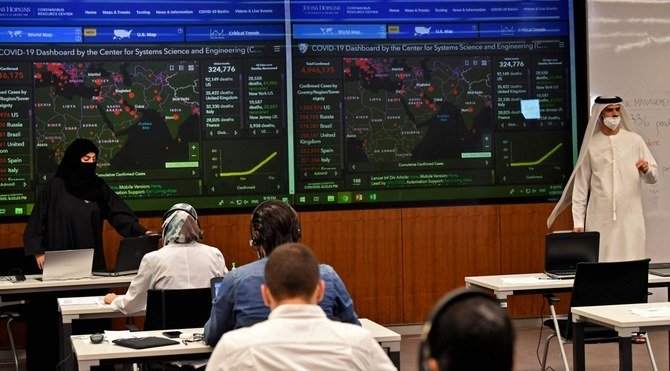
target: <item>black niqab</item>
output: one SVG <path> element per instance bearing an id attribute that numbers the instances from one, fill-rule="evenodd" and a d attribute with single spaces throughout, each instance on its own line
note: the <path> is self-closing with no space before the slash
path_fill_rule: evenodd
<path id="1" fill-rule="evenodd" d="M 97 163 L 85 163 L 81 161 L 82 157 L 92 152 L 98 155 L 99 151 L 95 144 L 88 139 L 78 138 L 73 141 L 68 147 L 57 169 L 55 176 L 64 179 L 66 190 L 76 197 L 84 200 L 95 201 L 103 201 L 104 189 L 104 181 L 95 174 L 96 167 Z"/>

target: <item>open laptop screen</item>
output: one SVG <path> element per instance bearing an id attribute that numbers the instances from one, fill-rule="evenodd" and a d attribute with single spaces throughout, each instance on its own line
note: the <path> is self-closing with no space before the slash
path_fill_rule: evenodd
<path id="1" fill-rule="evenodd" d="M 210 280 L 211 289 L 212 299 L 214 299 L 218 293 L 224 277 L 215 277 Z"/>
<path id="2" fill-rule="evenodd" d="M 77 249 L 74 250 L 46 251 L 43 268 L 42 281 L 53 280 L 89 278 L 92 270 L 94 251 L 93 249 Z"/>
<path id="3" fill-rule="evenodd" d="M 136 274 L 138 270 L 144 255 L 157 249 L 158 239 L 151 236 L 141 236 L 139 237 L 131 237 L 121 240 L 117 254 L 116 265 L 114 269 L 101 271 L 94 271 L 92 275 L 105 276 L 112 276 Z"/>
<path id="4" fill-rule="evenodd" d="M 551 233 L 546 235 L 545 266 L 545 271 L 548 272 L 570 270 L 576 270 L 577 263 L 584 262 L 598 262 L 599 248 L 599 232 L 592 231 L 588 232 L 571 232 Z"/>

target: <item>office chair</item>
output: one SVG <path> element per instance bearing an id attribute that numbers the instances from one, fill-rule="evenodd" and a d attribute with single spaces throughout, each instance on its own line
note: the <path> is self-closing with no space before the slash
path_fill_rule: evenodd
<path id="1" fill-rule="evenodd" d="M 183 328 L 203 327 L 209 318 L 211 309 L 211 291 L 209 287 L 204 288 L 188 289 L 148 290 L 145 322 L 144 326 L 144 330 L 178 329 Z"/>
<path id="2" fill-rule="evenodd" d="M 18 356 L 16 348 L 13 337 L 13 334 L 11 326 L 12 322 L 16 320 L 24 320 L 25 316 L 23 311 L 25 304 L 23 301 L 15 302 L 2 302 L 0 299 L 0 320 L 7 320 L 6 326 L 7 330 L 7 333 L 14 362 L 16 371 L 19 371 L 19 365 Z"/>
<path id="3" fill-rule="evenodd" d="M 632 261 L 597 263 L 579 263 L 576 270 L 570 306 L 571 307 L 643 303 L 647 303 L 648 289 L 648 267 L 650 259 Z M 542 370 L 546 369 L 547 354 L 550 341 L 554 336 L 558 339 L 561 356 L 566 370 L 569 370 L 564 344 L 573 342 L 572 314 L 569 309 L 567 319 L 559 319 L 556 314 L 554 303 L 560 300 L 549 293 L 546 297 L 551 311 L 551 318 L 543 323 L 554 331 L 547 339 L 542 360 Z M 617 331 L 593 324 L 586 324 L 584 331 L 585 344 L 618 342 L 618 336 Z M 658 370 L 647 334 L 643 334 L 654 371 Z"/>

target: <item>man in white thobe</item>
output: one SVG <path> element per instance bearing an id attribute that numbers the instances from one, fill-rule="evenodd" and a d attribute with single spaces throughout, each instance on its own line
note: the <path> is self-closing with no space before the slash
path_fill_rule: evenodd
<path id="1" fill-rule="evenodd" d="M 657 164 L 642 138 L 635 131 L 635 127 L 619 97 L 598 97 L 595 101 L 575 169 L 565 189 L 562 197 L 547 221 L 549 228 L 560 212 L 572 201 L 573 231 L 580 232 L 586 230 L 600 232 L 600 246 L 599 261 L 617 261 L 641 259 L 646 257 L 645 248 L 646 237 L 641 196 L 641 181 L 652 184 L 657 181 Z"/>

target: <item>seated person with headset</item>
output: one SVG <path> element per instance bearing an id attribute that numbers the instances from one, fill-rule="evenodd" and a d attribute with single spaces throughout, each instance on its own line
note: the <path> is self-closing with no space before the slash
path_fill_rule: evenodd
<path id="1" fill-rule="evenodd" d="M 134 277 L 125 295 L 120 297 L 113 293 L 105 295 L 104 302 L 126 314 L 134 313 L 144 309 L 147 301 L 147 289 L 181 289 L 209 287 L 211 278 L 224 276 L 227 272 L 223 255 L 217 248 L 200 243 L 203 239 L 203 233 L 199 224 L 196 211 L 191 205 L 184 203 L 177 203 L 163 215 L 162 233 L 163 247 L 159 250 L 148 253 L 143 257 L 136 277 Z"/>
<path id="2" fill-rule="evenodd" d="M 453 291 L 440 300 L 424 324 L 420 352 L 420 369 L 435 371 L 459 371 L 463 370 L 474 371 L 511 371 L 513 366 L 515 334 L 509 317 L 495 298 L 483 292 L 469 289 L 459 289 Z"/>
<path id="3" fill-rule="evenodd" d="M 265 304 L 261 294 L 261 285 L 265 284 L 264 275 L 267 258 L 278 245 L 290 242 L 299 242 L 301 237 L 300 223 L 297 212 L 288 204 L 279 200 L 272 200 L 261 203 L 253 212 L 250 223 L 250 244 L 257 252 L 259 260 L 232 270 L 223 280 L 217 295 L 213 301 L 210 317 L 204 327 L 204 336 L 207 344 L 214 346 L 225 332 L 268 319 L 270 310 Z M 352 300 L 343 282 L 332 267 L 322 263 L 319 268 L 321 278 L 325 283 L 324 297 L 318 304 L 330 318 L 336 318 L 341 321 L 360 325 Z"/>

